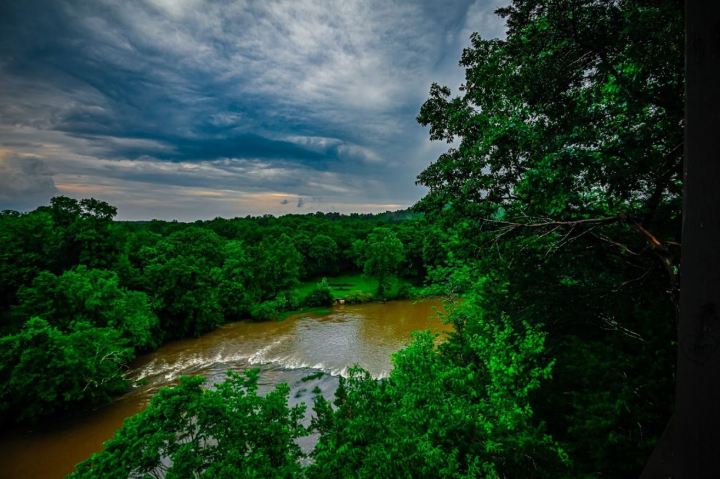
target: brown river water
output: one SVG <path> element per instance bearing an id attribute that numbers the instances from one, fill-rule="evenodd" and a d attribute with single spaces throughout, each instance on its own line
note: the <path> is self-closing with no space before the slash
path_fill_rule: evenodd
<path id="1" fill-rule="evenodd" d="M 375 377 L 386 377 L 391 369 L 391 354 L 405 345 L 410 339 L 412 331 L 429 329 L 441 333 L 450 329 L 438 316 L 443 304 L 439 300 L 428 299 L 416 302 L 406 301 L 334 306 L 329 314 L 300 314 L 281 321 L 230 323 L 202 337 L 168 343 L 154 352 L 139 358 L 128 373 L 130 379 L 138 382 L 129 392 L 103 408 L 75 417 L 52 421 L 35 431 L 7 430 L 0 433 L 0 477 L 10 479 L 61 478 L 73 470 L 75 465 L 101 449 L 103 442 L 112 437 L 125 418 L 143 409 L 157 388 L 174 383 L 181 375 L 201 374 L 213 382 L 222 380 L 227 370 L 242 370 L 252 367 L 261 368 L 260 391 L 267 391 L 281 382 L 290 385 L 290 404 L 304 403 L 311 404 L 312 391 L 317 385 L 327 399 L 332 398 L 338 383 L 338 376 L 346 374 L 348 368 L 356 364 L 363 366 Z M 308 436 L 299 442 L 305 451 L 311 450 L 317 438 Z M 321 377 L 308 381 L 302 379 L 319 371 L 326 372 Z"/>

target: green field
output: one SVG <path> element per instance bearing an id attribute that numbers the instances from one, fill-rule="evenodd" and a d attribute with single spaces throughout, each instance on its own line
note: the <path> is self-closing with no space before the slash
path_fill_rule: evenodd
<path id="1" fill-rule="evenodd" d="M 378 281 L 360 274 L 356 275 L 343 275 L 327 278 L 333 298 L 338 299 L 344 298 L 350 294 L 356 292 L 360 292 L 375 295 L 378 285 Z M 309 281 L 299 284 L 295 289 L 301 296 L 305 296 L 320 282 L 322 278 Z M 390 296 L 394 295 L 402 285 L 409 282 L 399 278 L 396 278 L 391 281 Z"/>

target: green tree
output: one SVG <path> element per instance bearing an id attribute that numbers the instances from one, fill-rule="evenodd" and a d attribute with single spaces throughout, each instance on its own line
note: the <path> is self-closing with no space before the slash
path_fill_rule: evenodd
<path id="1" fill-rule="evenodd" d="M 222 322 L 222 313 L 218 298 L 218 285 L 220 281 L 223 258 L 223 240 L 210 230 L 197 227 L 190 227 L 175 232 L 159 242 L 151 251 L 147 251 L 148 264 L 144 268 L 145 284 L 154 299 L 163 330 L 170 337 L 196 336 L 213 329 Z"/>
<path id="2" fill-rule="evenodd" d="M 48 272 L 42 272 L 36 277 L 31 286 L 21 288 L 18 294 L 19 304 L 13 308 L 12 313 L 20 322 L 34 316 L 40 317 L 61 331 L 70 331 L 76 322 L 85 322 L 95 327 L 110 328 L 117 331 L 128 340 L 128 344 L 139 350 L 148 350 L 157 345 L 156 335 L 158 324 L 158 319 L 150 308 L 147 297 L 143 292 L 129 291 L 119 286 L 117 275 L 111 271 L 88 269 L 84 266 L 79 266 L 58 276 Z"/>
<path id="3" fill-rule="evenodd" d="M 298 281 L 300 273 L 301 258 L 291 238 L 285 233 L 274 239 L 271 235 L 264 239 L 254 250 L 254 286 L 259 292 L 261 300 L 272 299 L 280 292 L 296 285 Z"/>
<path id="4" fill-rule="evenodd" d="M 95 406 L 103 403 L 126 389 L 126 382 L 122 374 L 123 368 L 133 356 L 133 350 L 117 330 L 107 327 L 97 328 L 84 321 L 74 321 L 68 330 L 62 331 L 44 319 L 31 318 L 19 333 L 0 338 L 0 414 L 13 414 L 16 420 L 33 422 L 51 415 L 84 406 Z"/>
<path id="5" fill-rule="evenodd" d="M 5 312 L 17 301 L 16 295 L 20 287 L 29 285 L 39 272 L 46 270 L 57 270 L 57 264 L 60 254 L 60 244 L 58 232 L 53 223 L 52 217 L 48 212 L 38 211 L 23 214 L 11 211 L 0 213 L 0 285 L 0 311 Z M 19 327 L 23 324 L 10 324 L 9 316 L 1 322 L 0 330 Z"/>
<path id="6" fill-rule="evenodd" d="M 538 396 L 535 408 L 573 459 L 572 477 L 602 473 L 614 477 L 637 477 L 672 409 L 673 327 L 676 303 L 682 179 L 683 103 L 683 4 L 674 0 L 602 2 L 588 1 L 516 0 L 498 11 L 509 26 L 506 39 L 483 39 L 476 33 L 460 59 L 466 78 L 459 95 L 453 96 L 448 88 L 434 84 L 418 118 L 430 131 L 430 138 L 454 144 L 417 178 L 431 190 L 418 206 L 434 224 L 449 234 L 447 267 L 436 268 L 436 281 L 444 274 L 449 290 L 462 283 L 472 288 L 485 277 L 479 291 L 483 310 L 492 315 L 504 310 L 515 320 L 542 325 L 550 334 L 547 345 L 560 366 Z"/>
<path id="7" fill-rule="evenodd" d="M 250 370 L 243 376 L 230 372 L 226 381 L 217 385 L 216 389 L 204 389 L 202 377 L 183 377 L 177 386 L 160 390 L 153 398 L 147 409 L 126 421 L 115 437 L 105 443 L 104 450 L 80 464 L 70 477 L 74 479 L 145 477 L 207 478 L 220 479 L 277 477 L 282 478 L 299 477 L 301 469 L 299 461 L 303 455 L 295 440 L 306 433 L 300 422 L 304 413 L 304 406 L 287 407 L 289 388 L 284 383 L 263 397 L 257 394 L 258 370 Z"/>
<path id="8" fill-rule="evenodd" d="M 146 279 L 143 275 L 144 267 L 150 263 L 156 254 L 156 249 L 158 242 L 162 239 L 161 235 L 143 228 L 136 231 L 127 231 L 124 237 L 123 250 L 115 269 L 120 280 L 120 284 L 130 289 L 139 290 L 149 290 L 148 286 L 145 281 Z"/>
<path id="9" fill-rule="evenodd" d="M 238 241 L 228 241 L 225 246 L 225 258 L 221 272 L 221 278 L 218 288 L 219 303 L 226 320 L 239 320 L 248 316 L 251 307 L 256 300 L 249 289 L 249 286 L 252 282 L 252 272 L 249 259 L 242 243 Z"/>
<path id="10" fill-rule="evenodd" d="M 59 196 L 51 199 L 51 205 L 47 209 L 52 216 L 54 223 L 62 238 L 62 251 L 58 259 L 61 265 L 61 269 L 66 269 L 79 264 L 83 264 L 93 268 L 105 268 L 110 269 L 117 262 L 121 243 L 119 236 L 120 232 L 113 224 L 113 219 L 117 212 L 116 208 L 107 203 L 93 198 L 83 199 L 79 201 L 66 197 Z"/>
<path id="11" fill-rule="evenodd" d="M 397 477 L 555 477 L 567 459 L 565 453 L 543 429 L 542 423 L 534 417 L 530 397 L 549 376 L 553 363 L 545 357 L 544 334 L 526 323 L 516 327 L 506 317 L 488 318 L 473 297 L 469 296 L 449 315 L 454 323 L 472 323 L 473 333 L 463 335 L 468 354 L 476 356 L 471 362 L 449 350 L 437 350 L 434 337 L 428 333 L 417 334 L 409 347 L 395 354 L 393 358 L 394 369 L 387 380 L 376 381 L 360 368 L 352 370 L 348 379 L 342 379 L 336 397 L 334 410 L 321 396 L 316 398 L 314 426 L 322 433 L 313 455 L 314 463 L 307 472 L 310 477 L 392 478 Z"/>
<path id="12" fill-rule="evenodd" d="M 362 241 L 358 240 L 354 246 L 357 256 L 358 265 L 362 267 L 364 274 L 378 279 L 378 287 L 377 294 L 382 298 L 387 292 L 390 281 L 397 270 L 404 257 L 404 249 L 403 244 L 394 232 L 389 228 L 381 227 L 383 228 L 376 228 L 371 232 L 366 240 Z"/>
<path id="13" fill-rule="evenodd" d="M 326 277 L 322 279 L 303 299 L 303 304 L 310 307 L 331 306 L 334 300 Z"/>
<path id="14" fill-rule="evenodd" d="M 307 268 L 311 277 L 318 277 L 324 275 L 331 276 L 337 273 L 337 264 L 338 248 L 336 242 L 329 236 L 322 234 L 318 234 L 312 240 L 309 246 L 307 261 L 308 265 Z"/>

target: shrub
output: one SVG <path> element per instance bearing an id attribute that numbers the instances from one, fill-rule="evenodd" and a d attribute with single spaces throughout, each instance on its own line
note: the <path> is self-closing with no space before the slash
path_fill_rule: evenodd
<path id="1" fill-rule="evenodd" d="M 294 310 L 299 308 L 303 304 L 303 299 L 300 295 L 296 290 L 290 290 L 280 294 L 276 299 L 277 302 L 279 300 L 283 302 L 280 305 L 281 309 L 290 310 Z"/>
<path id="2" fill-rule="evenodd" d="M 333 304 L 333 298 L 326 278 L 323 278 L 321 282 L 317 284 L 315 288 L 304 298 L 303 302 L 304 306 L 310 307 L 329 306 Z"/>

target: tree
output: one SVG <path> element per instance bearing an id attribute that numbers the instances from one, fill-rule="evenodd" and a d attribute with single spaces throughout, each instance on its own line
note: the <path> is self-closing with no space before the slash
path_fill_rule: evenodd
<path id="1" fill-rule="evenodd" d="M 210 230 L 191 226 L 173 233 L 163 240 L 151 251 L 147 253 L 148 263 L 144 268 L 145 284 L 149 292 L 154 298 L 162 328 L 169 337 L 197 336 L 213 329 L 222 322 L 222 314 L 218 299 L 218 285 L 220 281 L 223 258 L 223 240 Z"/>
<path id="2" fill-rule="evenodd" d="M 11 310 L 17 322 L 23 322 L 32 317 L 40 317 L 59 330 L 65 332 L 71 331 L 75 322 L 84 322 L 95 327 L 114 329 L 125 338 L 130 346 L 140 351 L 151 349 L 157 345 L 156 337 L 158 320 L 150 308 L 147 297 L 143 292 L 129 291 L 119 286 L 117 275 L 112 271 L 89 269 L 84 266 L 79 266 L 58 276 L 48 272 L 42 272 L 34 280 L 31 286 L 21 288 L 18 294 L 19 304 Z"/>
<path id="3" fill-rule="evenodd" d="M 289 388 L 284 383 L 263 397 L 257 394 L 258 370 L 250 370 L 243 376 L 230 372 L 226 380 L 213 389 L 203 389 L 203 377 L 182 377 L 178 386 L 161 389 L 152 399 L 147 409 L 126 421 L 115 437 L 105 443 L 104 450 L 80 464 L 70 477 L 74 479 L 145 477 L 187 477 L 228 479 L 240 477 L 257 478 L 270 477 L 285 478 L 298 477 L 301 468 L 299 461 L 303 456 L 295 440 L 306 433 L 300 422 L 304 413 L 304 406 L 287 407 Z"/>
<path id="4" fill-rule="evenodd" d="M 362 267 L 364 274 L 378 279 L 378 288 L 377 293 L 382 298 L 387 292 L 390 280 L 397 270 L 404 257 L 404 251 L 403 244 L 398 238 L 396 234 L 389 228 L 382 227 L 380 228 L 375 228 L 364 241 L 357 243 L 358 265 Z"/>
<path id="5" fill-rule="evenodd" d="M 609 476 L 637 476 L 671 409 L 674 323 L 676 311 L 683 145 L 683 3 L 672 0 L 650 2 L 631 0 L 618 2 L 519 0 L 497 11 L 508 23 L 507 38 L 486 40 L 475 34 L 461 57 L 466 79 L 458 97 L 445 87 L 434 84 L 417 120 L 430 128 L 430 139 L 457 143 L 417 177 L 430 190 L 418 208 L 448 234 L 448 263 L 464 265 L 469 287 L 484 278 L 481 307 L 490 314 L 505 310 L 512 320 L 542 325 L 549 333 L 548 347 L 560 366 L 535 403 L 538 414 L 547 419 L 549 430 L 566 448 L 573 461 L 572 476 L 592 475 L 601 470 Z M 459 268 L 446 269 L 448 284 L 457 282 Z"/>
<path id="6" fill-rule="evenodd" d="M 119 231 L 113 227 L 112 221 L 117 212 L 116 208 L 105 202 L 91 198 L 78 201 L 67 197 L 59 197 L 51 198 L 51 205 L 47 209 L 51 214 L 56 227 L 60 230 L 63 241 L 63 250 L 59 259 L 64 270 L 80 263 L 95 268 L 111 268 L 118 259 L 120 242 L 118 237 Z"/>
<path id="7" fill-rule="evenodd" d="M 242 243 L 238 241 L 228 241 L 225 246 L 224 254 L 225 258 L 221 272 L 221 279 L 218 288 L 219 302 L 226 320 L 239 320 L 248 316 L 251 306 L 256 301 L 248 287 L 252 281 L 252 273 L 249 259 Z"/>
<path id="8" fill-rule="evenodd" d="M 303 299 L 303 305 L 310 307 L 331 306 L 334 300 L 326 277 L 322 279 Z"/>
<path id="9" fill-rule="evenodd" d="M 338 248 L 336 242 L 328 236 L 323 234 L 318 234 L 312 240 L 309 246 L 308 256 L 307 260 L 308 264 L 307 269 L 311 277 L 318 277 L 323 275 L 330 276 L 337 273 L 337 264 Z"/>
<path id="10" fill-rule="evenodd" d="M 260 300 L 272 299 L 280 292 L 297 284 L 300 273 L 301 258 L 291 238 L 285 233 L 276 238 L 269 236 L 254 249 L 255 268 L 253 276 L 254 280 L 254 286 L 260 293 Z"/>
<path id="11" fill-rule="evenodd" d="M 6 311 L 11 305 L 16 303 L 16 295 L 20 287 L 29 285 L 39 272 L 46 270 L 57 270 L 56 266 L 60 256 L 59 247 L 60 243 L 58 232 L 54 227 L 51 215 L 47 212 L 37 211 L 23 214 L 9 211 L 0 213 L 0 285 L 0 311 Z M 7 323 L 2 325 L 7 328 L 23 325 L 9 324 L 9 317 Z"/>
<path id="12" fill-rule="evenodd" d="M 84 321 L 74 321 L 68 330 L 62 331 L 45 320 L 36 317 L 30 319 L 19 333 L 0 338 L 0 414 L 12 414 L 17 421 L 33 422 L 58 413 L 84 406 L 95 406 L 103 403 L 126 389 L 126 382 L 122 374 L 123 368 L 133 357 L 133 349 L 116 329 L 105 327 L 98 328 Z"/>

